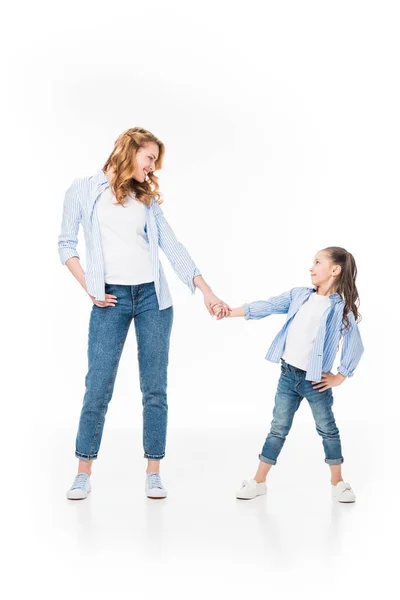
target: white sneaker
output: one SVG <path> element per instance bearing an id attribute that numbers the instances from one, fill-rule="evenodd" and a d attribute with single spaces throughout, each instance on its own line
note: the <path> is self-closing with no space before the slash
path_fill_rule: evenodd
<path id="1" fill-rule="evenodd" d="M 167 498 L 167 492 L 163 486 L 159 473 L 147 473 L 146 478 L 145 491 L 148 498 L 157 499 Z"/>
<path id="2" fill-rule="evenodd" d="M 265 482 L 259 483 L 252 479 L 242 481 L 242 486 L 236 494 L 236 499 L 252 499 L 260 495 L 263 495 L 267 493 L 267 487 Z"/>
<path id="3" fill-rule="evenodd" d="M 67 498 L 71 500 L 76 500 L 85 499 L 91 491 L 90 476 L 85 473 L 78 473 L 75 478 L 73 483 L 71 487 L 67 493 Z"/>
<path id="4" fill-rule="evenodd" d="M 332 498 L 340 502 L 348 503 L 355 502 L 356 497 L 349 483 L 343 481 L 339 481 L 335 486 L 331 485 L 332 493 Z"/>

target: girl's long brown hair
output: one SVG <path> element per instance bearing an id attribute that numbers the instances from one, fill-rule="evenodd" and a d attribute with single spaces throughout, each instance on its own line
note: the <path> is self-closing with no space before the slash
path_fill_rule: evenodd
<path id="1" fill-rule="evenodd" d="M 147 180 L 143 182 L 139 182 L 132 177 L 136 167 L 136 154 L 139 148 L 149 142 L 153 142 L 157 144 L 159 149 L 159 154 L 155 164 L 155 170 L 161 169 L 165 150 L 165 145 L 150 132 L 140 127 L 135 127 L 126 130 L 115 141 L 114 148 L 103 167 L 103 171 L 107 171 L 110 166 L 113 171 L 112 178 L 110 182 L 112 190 L 116 198 L 118 204 L 122 205 L 126 196 L 131 193 L 135 193 L 138 200 L 149 206 L 153 196 L 160 205 L 162 201 L 159 191 L 158 178 L 153 172 L 149 172 Z"/>
<path id="2" fill-rule="evenodd" d="M 356 286 L 357 268 L 355 260 L 352 254 L 343 248 L 339 247 L 329 247 L 324 249 L 334 264 L 341 266 L 341 272 L 338 278 L 336 286 L 336 290 L 340 295 L 344 301 L 345 305 L 343 313 L 343 323 L 345 330 L 349 329 L 350 323 L 348 316 L 349 312 L 353 313 L 356 323 L 362 319 L 358 309 L 359 305 L 359 298 L 358 291 Z"/>

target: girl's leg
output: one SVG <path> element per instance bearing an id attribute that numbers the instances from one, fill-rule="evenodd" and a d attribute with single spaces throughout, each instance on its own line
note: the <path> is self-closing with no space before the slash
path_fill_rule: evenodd
<path id="1" fill-rule="evenodd" d="M 337 465 L 328 465 L 330 466 L 331 474 L 331 483 L 334 487 L 338 482 L 343 481 L 341 469 L 341 464 Z"/>
<path id="2" fill-rule="evenodd" d="M 342 480 L 341 465 L 344 460 L 342 455 L 342 451 L 339 431 L 336 424 L 332 408 L 333 402 L 333 396 L 331 387 L 323 392 L 319 392 L 318 390 L 313 388 L 311 382 L 305 380 L 304 385 L 304 394 L 310 405 L 315 422 L 317 432 L 322 438 L 323 446 L 325 454 L 325 462 L 331 467 L 331 480 L 333 485 Z"/>
<path id="3" fill-rule="evenodd" d="M 168 407 L 167 400 L 167 374 L 170 338 L 173 320 L 173 306 L 159 311 L 158 303 L 153 282 L 139 286 L 138 300 L 135 306 L 134 320 L 138 349 L 138 357 L 143 409 L 143 437 L 144 457 L 148 459 L 147 472 L 159 472 L 159 462 L 165 455 Z"/>
<path id="4" fill-rule="evenodd" d="M 78 473 L 85 473 L 89 475 L 90 476 L 91 475 L 91 471 L 93 460 L 87 461 L 82 460 L 80 459 L 78 463 Z"/>
<path id="5" fill-rule="evenodd" d="M 102 436 L 106 413 L 112 396 L 119 362 L 132 318 L 132 300 L 129 286 L 115 285 L 106 284 L 106 292 L 118 296 L 116 305 L 103 308 L 93 305 L 89 325 L 88 354 L 88 370 L 85 380 L 86 389 L 81 412 L 78 431 L 76 439 L 76 457 L 80 459 L 79 468 L 84 472 L 90 474 L 92 461 L 97 458 Z"/>
<path id="6" fill-rule="evenodd" d="M 294 416 L 303 398 L 298 391 L 299 383 L 297 373 L 284 363 L 281 367 L 281 373 L 275 398 L 275 404 L 273 412 L 273 419 L 271 423 L 271 428 L 265 442 L 261 453 L 259 456 L 260 462 L 254 479 L 259 483 L 264 482 L 272 465 L 275 465 L 284 444 L 293 422 Z"/>

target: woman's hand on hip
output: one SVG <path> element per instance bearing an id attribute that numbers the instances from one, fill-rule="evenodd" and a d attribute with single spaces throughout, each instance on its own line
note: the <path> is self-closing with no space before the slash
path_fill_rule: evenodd
<path id="1" fill-rule="evenodd" d="M 94 304 L 99 307 L 104 308 L 112 306 L 116 306 L 115 305 L 117 301 L 117 297 L 114 295 L 109 294 L 105 294 L 105 300 L 103 301 L 96 300 L 94 296 L 89 295 L 93 303 Z"/>

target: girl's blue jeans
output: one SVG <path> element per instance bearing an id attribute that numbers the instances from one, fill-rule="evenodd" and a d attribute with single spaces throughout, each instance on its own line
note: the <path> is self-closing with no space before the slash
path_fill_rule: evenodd
<path id="1" fill-rule="evenodd" d="M 321 436 L 325 455 L 325 463 L 335 465 L 343 463 L 343 458 L 339 433 L 332 410 L 333 400 L 332 388 L 321 393 L 312 387 L 312 382 L 305 379 L 306 372 L 288 364 L 282 359 L 281 364 L 281 373 L 275 398 L 275 403 L 271 428 L 259 457 L 260 461 L 275 465 L 291 427 L 295 413 L 304 397 L 308 400 L 315 422 L 317 432 Z"/>
<path id="2" fill-rule="evenodd" d="M 138 358 L 143 410 L 143 445 L 145 458 L 157 460 L 165 456 L 168 405 L 167 404 L 167 373 L 170 337 L 173 320 L 173 306 L 160 311 L 153 282 L 136 285 L 105 284 L 105 293 L 117 296 L 117 305 L 103 308 L 93 305 L 89 324 L 88 347 L 88 369 L 85 381 L 86 387 L 76 440 L 76 457 L 83 460 L 97 459 L 102 436 L 105 418 L 112 395 L 120 358 L 131 322 L 134 321 L 138 352 Z"/>

